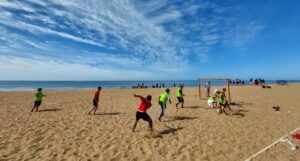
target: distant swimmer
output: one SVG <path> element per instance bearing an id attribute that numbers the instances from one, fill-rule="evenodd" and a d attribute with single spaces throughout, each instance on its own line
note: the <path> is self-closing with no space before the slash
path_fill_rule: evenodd
<path id="1" fill-rule="evenodd" d="M 134 94 L 134 97 L 136 97 L 140 98 L 141 103 L 140 104 L 136 113 L 136 119 L 134 123 L 134 125 L 132 131 L 135 132 L 135 129 L 139 120 L 142 119 L 145 121 L 149 122 L 149 126 L 151 133 L 153 130 L 153 123 L 151 117 L 147 114 L 147 110 L 153 105 L 151 103 L 152 97 L 153 96 L 149 95 L 145 98 L 139 95 Z"/>
<path id="2" fill-rule="evenodd" d="M 98 108 L 99 99 L 100 95 L 100 90 L 101 92 L 102 88 L 100 85 L 97 89 L 97 90 L 94 95 L 93 102 L 93 106 L 92 110 L 87 114 L 91 115 L 91 112 L 94 111 L 93 114 L 95 115 L 96 112 Z"/>
<path id="3" fill-rule="evenodd" d="M 184 97 L 183 90 L 183 85 L 180 85 L 176 92 L 176 96 L 177 96 L 178 103 L 176 103 L 176 108 L 181 102 L 181 108 L 185 107 L 184 106 L 184 100 L 183 95 Z"/>
<path id="4" fill-rule="evenodd" d="M 42 93 L 42 88 L 38 88 L 37 91 L 37 93 L 35 95 L 34 101 L 35 99 L 34 104 L 34 106 L 32 110 L 30 111 L 32 112 L 36 109 L 37 112 L 38 110 L 38 109 L 42 102 L 42 97 L 43 97 L 47 96 Z"/>
<path id="5" fill-rule="evenodd" d="M 159 119 L 160 122 L 161 120 L 161 118 L 165 115 L 166 105 L 169 100 L 170 105 L 171 103 L 171 101 L 169 93 L 170 93 L 170 89 L 166 89 L 159 97 L 159 104 L 161 107 L 161 113 L 158 119 Z"/>

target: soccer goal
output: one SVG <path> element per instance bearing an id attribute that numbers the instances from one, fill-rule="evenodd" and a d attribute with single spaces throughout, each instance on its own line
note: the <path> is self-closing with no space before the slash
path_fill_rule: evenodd
<path id="1" fill-rule="evenodd" d="M 227 98 L 230 105 L 231 103 L 231 99 L 230 90 L 230 86 L 231 82 L 230 82 L 231 80 L 227 78 L 199 78 L 198 81 L 198 90 L 199 98 L 201 98 L 201 82 L 206 81 L 225 81 L 227 85 L 227 94 L 226 94 L 228 98 Z"/>

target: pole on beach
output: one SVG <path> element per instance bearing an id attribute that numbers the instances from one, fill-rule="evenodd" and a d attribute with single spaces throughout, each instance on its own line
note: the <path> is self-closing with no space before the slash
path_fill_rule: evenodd
<path id="1" fill-rule="evenodd" d="M 202 80 L 198 79 L 198 91 L 199 99 L 201 96 L 201 81 Z"/>
<path id="2" fill-rule="evenodd" d="M 228 91 L 227 89 L 228 94 L 229 104 L 231 104 L 231 100 L 230 89 L 230 83 L 228 79 L 227 82 L 227 87 Z"/>

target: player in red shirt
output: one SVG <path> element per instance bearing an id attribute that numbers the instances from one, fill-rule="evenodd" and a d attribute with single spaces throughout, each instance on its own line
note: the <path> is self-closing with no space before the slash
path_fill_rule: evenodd
<path id="1" fill-rule="evenodd" d="M 137 125 L 137 121 L 138 123 L 139 119 L 143 119 L 145 121 L 149 122 L 149 127 L 152 133 L 153 129 L 153 125 L 151 117 L 147 114 L 147 110 L 151 107 L 152 103 L 151 105 L 152 96 L 150 95 L 149 95 L 145 98 L 139 95 L 135 95 L 134 93 L 134 97 L 139 97 L 141 101 L 141 102 L 138 109 L 136 113 L 136 122 L 135 120 L 134 125 L 132 131 L 134 132 Z"/>
<path id="2" fill-rule="evenodd" d="M 93 109 L 87 114 L 91 115 L 91 112 L 94 111 L 94 116 L 95 114 L 95 113 L 98 108 L 98 104 L 100 95 L 100 90 L 101 92 L 102 87 L 99 86 L 97 91 L 95 92 L 93 100 Z"/>

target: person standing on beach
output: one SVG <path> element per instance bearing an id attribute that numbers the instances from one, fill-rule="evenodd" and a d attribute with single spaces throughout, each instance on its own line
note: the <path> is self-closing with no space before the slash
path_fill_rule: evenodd
<path id="1" fill-rule="evenodd" d="M 226 91 L 226 88 L 223 88 L 221 93 L 224 100 L 224 102 L 223 106 L 226 108 L 227 108 L 231 111 L 230 105 L 229 104 L 227 100 L 226 93 L 227 89 Z"/>
<path id="2" fill-rule="evenodd" d="M 181 102 L 181 108 L 183 108 L 184 104 L 184 100 L 183 95 L 184 97 L 183 90 L 183 85 L 180 85 L 178 89 L 177 90 L 176 94 L 178 101 L 178 103 L 176 103 L 176 108 Z"/>
<path id="3" fill-rule="evenodd" d="M 93 114 L 95 115 L 96 112 L 98 108 L 99 99 L 100 95 L 100 90 L 101 92 L 102 88 L 100 85 L 97 89 L 97 90 L 94 95 L 93 102 L 93 109 L 87 114 L 91 115 L 91 112 L 94 111 Z"/>
<path id="4" fill-rule="evenodd" d="M 210 97 L 210 94 L 211 84 L 209 80 L 208 83 L 207 81 L 205 86 L 206 90 L 206 97 Z"/>
<path id="5" fill-rule="evenodd" d="M 225 94 L 224 96 L 223 92 L 217 91 L 216 94 L 217 92 L 217 96 L 218 100 L 217 98 L 219 105 L 219 114 L 225 113 L 223 114 L 228 115 L 226 111 L 225 112 L 226 104 L 225 106 L 226 101 Z"/>
<path id="6" fill-rule="evenodd" d="M 34 110 L 35 108 L 37 113 L 39 107 L 40 106 L 42 101 L 42 97 L 47 96 L 42 93 L 42 88 L 38 88 L 37 91 L 37 93 L 35 95 L 35 99 L 33 100 L 35 100 L 33 108 L 31 111 L 32 113 Z"/>
<path id="7" fill-rule="evenodd" d="M 171 101 L 169 93 L 170 93 L 170 89 L 166 89 L 165 92 L 162 93 L 159 97 L 159 104 L 161 107 L 161 113 L 158 119 L 159 119 L 160 122 L 161 120 L 161 118 L 165 115 L 166 105 L 169 100 L 170 105 L 171 103 Z"/>
<path id="8" fill-rule="evenodd" d="M 149 95 L 145 98 L 139 95 L 134 94 L 134 97 L 136 97 L 140 98 L 141 103 L 140 104 L 138 109 L 136 113 L 136 121 L 134 123 L 133 127 L 132 132 L 135 132 L 135 129 L 139 120 L 142 119 L 145 121 L 149 122 L 149 126 L 151 133 L 153 130 L 153 123 L 151 117 L 147 114 L 147 110 L 153 105 L 151 103 L 152 97 L 153 96 Z"/>

